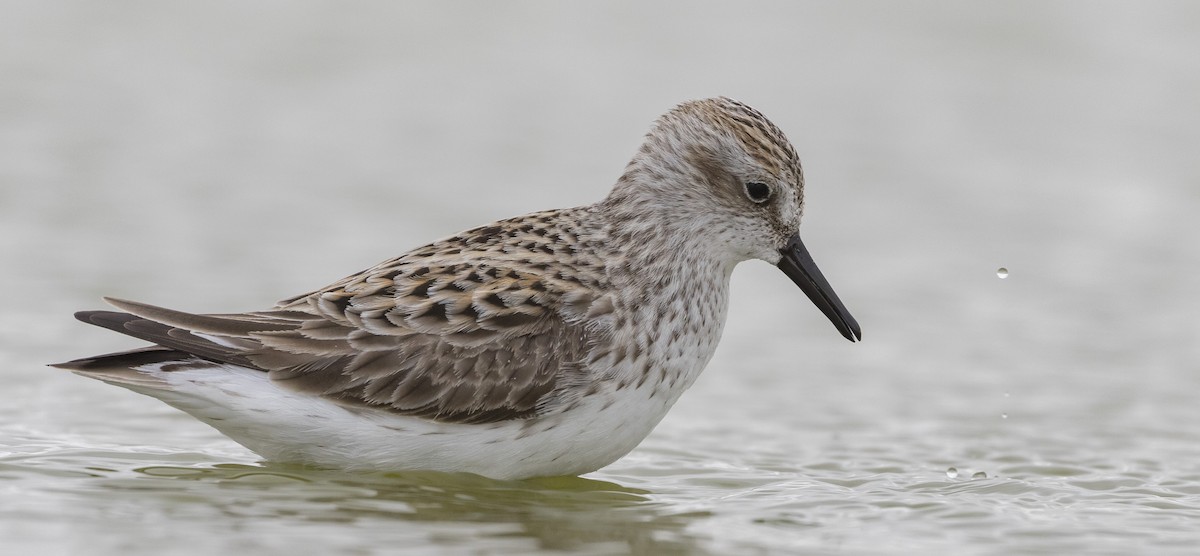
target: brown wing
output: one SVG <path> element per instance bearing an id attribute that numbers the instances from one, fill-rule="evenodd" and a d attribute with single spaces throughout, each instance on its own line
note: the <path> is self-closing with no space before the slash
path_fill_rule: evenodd
<path id="1" fill-rule="evenodd" d="M 369 406 L 446 422 L 492 422 L 528 417 L 570 400 L 588 380 L 583 363 L 593 348 L 606 349 L 614 305 L 608 296 L 596 294 L 606 290 L 606 258 L 579 241 L 590 207 L 535 213 L 479 227 L 417 249 L 317 291 L 281 302 L 275 309 L 263 312 L 216 315 L 195 315 L 128 301 L 108 300 L 127 313 L 83 312 L 77 318 L 196 356 L 266 371 L 282 385 L 349 404 Z M 105 365 L 118 365 L 119 361 L 105 359 Z"/>
<path id="2" fill-rule="evenodd" d="M 77 315 L 80 319 L 197 356 L 263 370 L 283 386 L 350 404 L 378 407 L 443 422 L 493 422 L 532 416 L 557 397 L 551 392 L 583 381 L 581 363 L 599 338 L 581 323 L 595 297 L 577 282 L 550 280 L 532 273 L 475 265 L 398 270 L 385 265 L 271 311 L 239 314 L 196 315 L 124 300 L 107 299 L 115 306 L 129 313 L 87 312 Z"/>

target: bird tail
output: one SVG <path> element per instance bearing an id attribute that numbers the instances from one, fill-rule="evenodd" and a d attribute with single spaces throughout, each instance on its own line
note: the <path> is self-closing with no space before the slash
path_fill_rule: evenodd
<path id="1" fill-rule="evenodd" d="M 53 367 L 68 370 L 80 375 L 118 385 L 157 389 L 167 388 L 167 383 L 157 376 L 138 370 L 148 365 L 159 364 L 167 365 L 173 362 L 183 363 L 196 360 L 194 356 L 184 352 L 158 346 L 88 357 L 49 365 Z"/>

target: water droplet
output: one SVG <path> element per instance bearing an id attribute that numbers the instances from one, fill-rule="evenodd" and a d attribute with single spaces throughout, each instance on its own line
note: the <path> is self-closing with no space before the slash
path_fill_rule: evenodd
<path id="1" fill-rule="evenodd" d="M 987 479 L 987 475 L 984 471 L 980 471 L 975 473 L 970 477 L 974 480 L 975 479 Z"/>
<path id="2" fill-rule="evenodd" d="M 1003 279 L 1007 278 L 1009 273 L 1008 269 L 1004 267 L 997 268 L 996 274 L 998 278 Z"/>
<path id="3" fill-rule="evenodd" d="M 1005 398 L 1009 398 L 1010 397 L 1010 393 L 1006 391 L 1003 394 Z"/>
<path id="4" fill-rule="evenodd" d="M 1006 413 L 1002 413 L 1001 415 L 1001 419 L 1006 419 L 1008 418 L 1008 414 Z"/>
<path id="5" fill-rule="evenodd" d="M 951 467 L 946 470 L 946 476 L 951 479 L 956 479 L 958 475 L 958 471 L 955 467 Z"/>

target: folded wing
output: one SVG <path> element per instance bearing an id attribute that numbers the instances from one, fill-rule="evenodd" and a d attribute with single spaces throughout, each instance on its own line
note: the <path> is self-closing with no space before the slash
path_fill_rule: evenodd
<path id="1" fill-rule="evenodd" d="M 197 357 L 262 370 L 283 386 L 351 405 L 375 407 L 443 422 L 484 423 L 532 417 L 562 396 L 555 392 L 583 380 L 583 360 L 601 338 L 572 315 L 583 314 L 596 298 L 577 283 L 560 283 L 531 273 L 489 267 L 456 265 L 452 268 L 420 268 L 401 273 L 383 266 L 327 289 L 289 301 L 272 310 L 251 313 L 197 315 L 125 300 L 107 299 L 124 312 L 92 311 L 77 313 L 79 319 Z"/>

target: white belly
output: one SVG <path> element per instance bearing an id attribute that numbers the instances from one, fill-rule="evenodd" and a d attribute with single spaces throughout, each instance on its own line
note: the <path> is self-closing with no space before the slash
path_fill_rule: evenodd
<path id="1" fill-rule="evenodd" d="M 655 427 L 678 396 L 655 390 L 649 382 L 644 387 L 588 395 L 571 409 L 545 417 L 488 424 L 457 424 L 437 423 L 380 410 L 343 406 L 323 398 L 291 392 L 272 382 L 264 372 L 215 363 L 212 367 L 162 373 L 151 367 L 140 370 L 167 382 L 169 389 L 122 385 L 159 399 L 198 418 L 268 460 L 356 470 L 434 470 L 450 472 L 469 472 L 500 479 L 581 474 L 599 469 L 631 451 Z"/>

